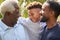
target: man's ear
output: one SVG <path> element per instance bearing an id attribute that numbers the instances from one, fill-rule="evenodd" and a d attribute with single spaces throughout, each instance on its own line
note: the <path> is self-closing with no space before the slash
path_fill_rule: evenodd
<path id="1" fill-rule="evenodd" d="M 50 15 L 52 16 L 56 14 L 53 14 L 56 12 L 53 11 L 52 10 Z"/>

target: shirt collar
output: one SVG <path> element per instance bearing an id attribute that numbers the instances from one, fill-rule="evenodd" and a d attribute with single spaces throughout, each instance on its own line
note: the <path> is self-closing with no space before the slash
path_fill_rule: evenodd
<path id="1" fill-rule="evenodd" d="M 0 20 L 0 25 L 3 30 L 6 31 L 9 27 Z"/>

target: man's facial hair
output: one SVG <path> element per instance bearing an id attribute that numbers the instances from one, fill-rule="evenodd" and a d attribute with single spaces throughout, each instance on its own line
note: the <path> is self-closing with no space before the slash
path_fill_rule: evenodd
<path id="1" fill-rule="evenodd" d="M 43 16 L 40 22 L 46 22 L 47 20 L 48 19 L 44 16 Z"/>

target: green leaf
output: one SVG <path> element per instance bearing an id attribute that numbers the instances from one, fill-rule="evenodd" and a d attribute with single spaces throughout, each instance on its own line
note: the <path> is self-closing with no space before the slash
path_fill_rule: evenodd
<path id="1" fill-rule="evenodd" d="M 4 0 L 0 0 L 0 5 L 3 1 Z"/>

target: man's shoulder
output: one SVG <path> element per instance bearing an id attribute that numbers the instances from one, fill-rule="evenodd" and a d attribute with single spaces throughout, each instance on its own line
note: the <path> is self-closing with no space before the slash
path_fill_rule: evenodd
<path id="1" fill-rule="evenodd" d="M 47 22 L 40 22 L 40 26 L 44 28 L 47 24 L 45 23 Z"/>
<path id="2" fill-rule="evenodd" d="M 0 19 L 0 33 L 3 32 L 3 27 L 1 27 L 5 25 L 2 25 L 1 20 Z"/>
<path id="3" fill-rule="evenodd" d="M 48 38 L 56 39 L 56 40 L 60 39 L 60 28 L 59 24 L 58 24 L 55 29 L 50 30 L 50 31 L 47 38 L 50 39 Z"/>
<path id="4" fill-rule="evenodd" d="M 60 31 L 60 24 L 58 24 L 57 27 L 58 27 L 57 30 Z"/>
<path id="5" fill-rule="evenodd" d="M 59 26 L 60 28 L 60 24 L 58 24 Z"/>
<path id="6" fill-rule="evenodd" d="M 27 19 L 23 17 L 19 17 L 18 20 L 19 21 L 23 21 Z"/>
<path id="7" fill-rule="evenodd" d="M 3 24 L 1 23 L 3 23 L 0 19 L 0 29 L 2 29 Z"/>
<path id="8" fill-rule="evenodd" d="M 17 23 L 26 24 L 30 23 L 30 19 L 29 18 L 19 17 Z"/>
<path id="9" fill-rule="evenodd" d="M 21 23 L 25 22 L 26 19 L 22 17 L 19 17 L 17 23 Z"/>
<path id="10" fill-rule="evenodd" d="M 60 36 L 60 25 L 58 23 L 52 31 L 53 32 L 55 32 L 53 33 L 58 35 L 59 34 Z"/>
<path id="11" fill-rule="evenodd" d="M 60 24 L 58 24 L 56 25 L 57 29 L 60 29 Z"/>

